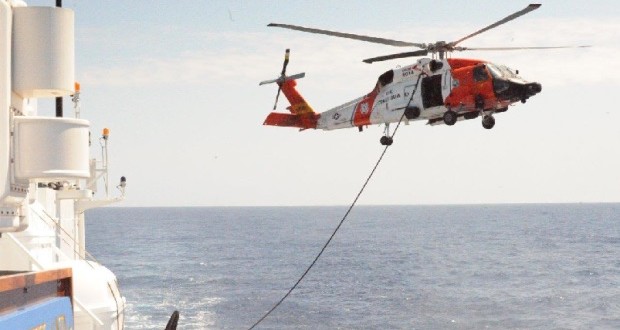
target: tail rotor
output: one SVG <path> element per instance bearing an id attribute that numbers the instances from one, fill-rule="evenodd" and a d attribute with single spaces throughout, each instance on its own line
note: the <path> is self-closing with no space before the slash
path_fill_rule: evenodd
<path id="1" fill-rule="evenodd" d="M 283 67 L 281 73 L 281 78 L 285 78 L 286 76 L 286 69 L 288 65 L 289 61 L 290 49 L 286 49 L 285 54 L 284 62 L 283 63 Z M 281 90 L 281 83 L 277 84 L 279 85 L 274 105 L 273 110 L 276 110 L 277 104 Z"/>
<path id="2" fill-rule="evenodd" d="M 273 110 L 276 110 L 277 105 L 280 93 L 282 89 L 282 85 L 285 81 L 299 79 L 305 77 L 305 73 L 294 74 L 290 76 L 286 76 L 286 71 L 289 61 L 290 49 L 286 49 L 285 54 L 282 70 L 279 78 L 276 79 L 263 81 L 258 84 L 261 85 L 272 83 L 277 83 L 279 87 L 276 96 L 274 104 Z"/>

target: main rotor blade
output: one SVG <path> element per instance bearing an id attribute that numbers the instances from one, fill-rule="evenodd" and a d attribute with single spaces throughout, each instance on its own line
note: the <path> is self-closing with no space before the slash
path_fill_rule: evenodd
<path id="1" fill-rule="evenodd" d="M 428 50 L 419 50 L 417 51 L 400 53 L 382 56 L 366 59 L 362 61 L 366 63 L 371 63 L 375 62 L 408 57 L 420 56 L 424 56 L 428 54 Z"/>
<path id="2" fill-rule="evenodd" d="M 515 19 L 530 12 L 539 8 L 542 4 L 530 4 L 524 9 L 516 12 L 490 25 L 473 33 L 462 38 L 456 41 L 451 42 L 450 45 L 454 46 L 459 43 L 465 40 L 484 32 L 503 24 Z"/>
<path id="3" fill-rule="evenodd" d="M 455 50 L 460 51 L 478 50 L 485 51 L 496 51 L 515 50 L 519 50 L 542 49 L 555 49 L 578 48 L 588 48 L 592 46 L 588 45 L 582 45 L 580 46 L 554 46 L 532 47 L 456 47 Z"/>
<path id="4" fill-rule="evenodd" d="M 400 47 L 411 47 L 426 48 L 426 44 L 405 42 L 396 40 L 354 34 L 338 32 L 326 30 L 318 29 L 286 24 L 271 23 L 267 25 L 270 27 L 277 27 L 311 33 L 320 34 L 363 41 L 376 43 Z"/>

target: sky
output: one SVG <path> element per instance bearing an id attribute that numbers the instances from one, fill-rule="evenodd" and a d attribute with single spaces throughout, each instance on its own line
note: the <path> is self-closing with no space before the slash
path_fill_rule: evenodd
<path id="1" fill-rule="evenodd" d="M 81 84 L 81 117 L 90 120 L 95 136 L 104 127 L 110 128 L 110 175 L 114 184 L 122 174 L 127 177 L 127 199 L 117 206 L 253 206 L 350 205 L 384 148 L 378 142 L 384 128 L 375 125 L 360 133 L 355 129 L 325 131 L 261 126 L 272 107 L 277 89 L 276 85 L 258 86 L 258 82 L 279 76 L 285 48 L 292 49 L 288 73 L 306 72 L 306 77 L 298 81 L 298 89 L 316 111 L 324 111 L 371 91 L 379 75 L 389 69 L 410 64 L 416 59 L 401 59 L 367 65 L 361 59 L 403 51 L 407 49 L 267 27 L 267 23 L 278 22 L 421 43 L 456 40 L 527 6 L 529 2 L 484 0 L 476 1 L 222 1 L 94 1 L 64 0 L 63 5 L 76 11 L 76 78 Z M 483 59 L 518 69 L 523 78 L 543 84 L 541 93 L 497 116 L 495 128 L 485 131 L 478 120 L 431 127 L 420 121 L 402 126 L 360 201 L 360 205 L 620 202 L 620 113 L 614 98 L 620 90 L 620 1 L 544 1 L 540 9 L 460 44 L 468 47 L 593 45 L 586 49 L 454 53 L 452 57 Z M 40 102 L 40 115 L 53 115 L 51 104 Z M 287 101 L 281 97 L 277 111 L 286 111 Z M 53 5 L 55 1 L 37 1 L 28 5 Z M 65 100 L 66 116 L 72 116 L 70 101 Z M 95 143 L 92 156 L 101 155 Z"/>

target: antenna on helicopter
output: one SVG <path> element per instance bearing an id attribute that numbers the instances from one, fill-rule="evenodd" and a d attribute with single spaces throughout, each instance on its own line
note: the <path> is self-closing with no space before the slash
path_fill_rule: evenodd
<path id="1" fill-rule="evenodd" d="M 289 63 L 290 49 L 286 49 L 285 54 L 282 71 L 281 72 L 280 77 L 276 79 L 263 81 L 258 84 L 261 85 L 272 83 L 277 83 L 279 87 L 277 92 L 273 110 L 276 110 L 277 104 L 282 87 L 282 84 L 286 81 L 299 79 L 305 77 L 305 73 L 294 74 L 290 76 L 286 76 L 286 69 Z"/>

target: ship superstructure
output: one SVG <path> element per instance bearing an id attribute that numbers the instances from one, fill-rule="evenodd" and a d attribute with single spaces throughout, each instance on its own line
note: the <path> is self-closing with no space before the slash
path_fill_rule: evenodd
<path id="1" fill-rule="evenodd" d="M 29 7 L 22 1 L 0 0 L 0 279 L 5 275 L 27 277 L 57 269 L 70 269 L 65 274 L 72 274 L 72 280 L 65 283 L 63 293 L 72 293 L 74 329 L 122 329 L 125 301 L 119 291 L 115 274 L 91 258 L 85 248 L 85 210 L 109 204 L 123 199 L 125 182 L 124 177 L 119 184 L 119 197 L 111 198 L 110 183 L 107 177 L 107 147 L 109 131 L 105 130 L 101 137 L 91 145 L 91 130 L 89 121 L 79 118 L 78 110 L 71 116 L 65 116 L 58 110 L 55 117 L 38 115 L 37 100 L 55 99 L 60 107 L 64 98 L 73 100 L 75 109 L 79 109 L 79 85 L 75 82 L 74 65 L 74 14 L 70 9 L 55 7 Z M 101 145 L 101 160 L 91 159 L 90 150 Z M 0 321 L 13 311 L 9 307 L 0 308 Z M 19 297 L 27 297 L 29 293 L 27 286 L 20 291 Z M 98 182 L 105 187 L 97 193 Z M 65 288 L 71 282 L 72 288 Z"/>

